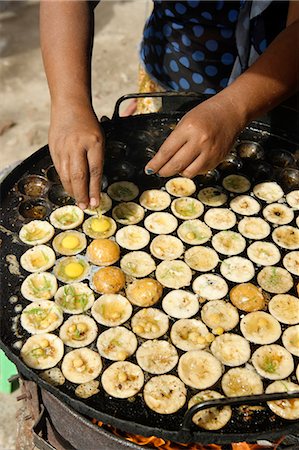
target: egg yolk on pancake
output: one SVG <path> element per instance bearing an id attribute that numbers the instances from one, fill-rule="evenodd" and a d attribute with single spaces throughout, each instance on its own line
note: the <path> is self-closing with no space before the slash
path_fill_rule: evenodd
<path id="1" fill-rule="evenodd" d="M 76 248 L 80 243 L 79 238 L 73 235 L 70 235 L 63 238 L 61 244 L 64 248 L 72 250 Z"/>
<path id="2" fill-rule="evenodd" d="M 84 269 L 80 263 L 76 262 L 71 262 L 65 266 L 65 273 L 68 277 L 72 278 L 76 278 L 80 276 L 83 273 Z"/>
<path id="3" fill-rule="evenodd" d="M 104 218 L 94 218 L 91 222 L 91 227 L 93 231 L 98 232 L 104 232 L 110 229 L 110 224 L 108 220 Z"/>

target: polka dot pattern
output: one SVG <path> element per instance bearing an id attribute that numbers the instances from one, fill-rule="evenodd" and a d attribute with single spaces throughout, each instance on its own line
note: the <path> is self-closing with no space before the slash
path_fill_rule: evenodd
<path id="1" fill-rule="evenodd" d="M 260 23 L 256 17 L 252 22 L 252 28 L 249 14 L 243 16 L 244 6 L 248 5 L 247 0 L 231 1 L 218 0 L 210 1 L 168 1 L 154 0 L 154 9 L 145 26 L 143 40 L 141 47 L 140 54 L 147 72 L 166 89 L 179 90 L 189 90 L 211 94 L 215 93 L 227 86 L 234 66 L 238 56 L 238 52 L 236 43 L 238 34 L 247 35 L 256 24 Z M 254 41 L 254 48 L 258 54 L 264 52 L 269 43 L 262 32 L 263 28 L 259 25 L 259 33 L 260 39 Z"/>

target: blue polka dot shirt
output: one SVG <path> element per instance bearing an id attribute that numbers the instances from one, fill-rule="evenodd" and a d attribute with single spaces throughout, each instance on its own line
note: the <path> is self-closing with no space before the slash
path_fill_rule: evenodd
<path id="1" fill-rule="evenodd" d="M 140 53 L 141 59 L 148 74 L 162 86 L 169 90 L 190 91 L 213 94 L 227 86 L 229 82 L 247 68 L 267 47 L 271 41 L 285 26 L 288 2 L 272 1 L 249 1 L 245 0 L 231 1 L 168 1 L 155 0 L 152 12 L 145 25 Z"/>

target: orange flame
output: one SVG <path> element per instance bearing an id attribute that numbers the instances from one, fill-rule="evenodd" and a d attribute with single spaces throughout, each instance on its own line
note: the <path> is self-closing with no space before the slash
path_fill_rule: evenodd
<path id="1" fill-rule="evenodd" d="M 154 436 L 146 437 L 125 432 L 117 429 L 109 424 L 107 425 L 102 422 L 92 418 L 92 423 L 96 424 L 101 427 L 102 427 L 111 432 L 116 436 L 132 442 L 138 445 L 143 446 L 150 444 L 154 448 L 161 450 L 186 450 L 184 449 L 193 450 L 222 450 L 222 446 L 214 444 L 203 445 L 194 443 L 194 444 L 186 443 L 188 444 L 177 443 L 167 440 L 162 439 Z M 231 450 L 260 450 L 265 449 L 265 447 L 257 444 L 252 444 L 245 442 L 241 442 L 237 443 L 231 443 Z M 277 450 L 279 444 L 283 441 L 284 437 L 280 438 L 274 445 L 273 450 Z"/>

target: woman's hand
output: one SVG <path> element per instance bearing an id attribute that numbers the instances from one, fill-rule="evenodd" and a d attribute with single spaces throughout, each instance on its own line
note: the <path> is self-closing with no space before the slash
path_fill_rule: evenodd
<path id="1" fill-rule="evenodd" d="M 161 176 L 166 177 L 178 174 L 191 178 L 199 174 L 203 174 L 216 167 L 223 159 L 232 147 L 236 138 L 246 124 L 241 118 L 242 114 L 220 93 L 214 97 L 210 98 L 188 112 L 180 121 L 175 129 L 165 141 L 157 153 L 145 168 L 146 174 L 157 173 Z"/>
<path id="2" fill-rule="evenodd" d="M 80 208 L 85 209 L 90 205 L 93 207 L 98 206 L 99 202 L 102 171 L 104 155 L 104 137 L 99 123 L 91 107 L 70 107 L 69 105 L 65 107 L 52 108 L 51 121 L 49 133 L 49 142 L 50 152 L 55 166 L 65 189 L 76 201 Z"/>

